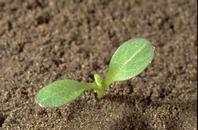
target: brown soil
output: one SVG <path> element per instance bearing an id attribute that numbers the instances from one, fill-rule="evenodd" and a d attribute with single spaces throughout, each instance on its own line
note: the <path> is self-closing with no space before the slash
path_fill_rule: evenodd
<path id="1" fill-rule="evenodd" d="M 31 129 L 92 130 L 196 130 L 197 100 L 197 36 L 196 38 L 197 30 L 197 13 L 196 0 L 92 0 L 58 0 L 58 2 L 51 0 L 47 1 L 39 0 L 0 0 L 0 129 L 13 130 L 19 129 L 24 130 Z M 110 88 L 107 92 L 105 97 L 100 101 L 96 101 L 95 96 L 93 91 L 85 92 L 79 99 L 72 103 L 55 109 L 48 109 L 42 108 L 35 103 L 35 95 L 42 86 L 54 80 L 67 78 L 82 81 L 93 81 L 93 75 L 96 71 L 104 76 L 106 72 L 109 61 L 113 53 L 120 44 L 126 40 L 136 37 L 144 37 L 150 40 L 156 48 L 155 56 L 154 60 L 148 69 L 135 78 L 130 80 L 114 84 Z"/>

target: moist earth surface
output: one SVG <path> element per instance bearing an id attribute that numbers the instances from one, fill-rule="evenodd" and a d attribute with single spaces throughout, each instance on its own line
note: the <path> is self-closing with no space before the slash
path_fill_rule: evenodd
<path id="1" fill-rule="evenodd" d="M 57 1 L 49 0 L 0 0 L 0 129 L 16 130 L 19 129 L 24 130 L 31 129 L 40 130 L 44 129 L 77 130 L 196 130 L 197 114 L 197 62 L 197 19 L 197 4 L 196 0 L 108 0 L 61 0 Z M 142 37 L 151 41 L 155 47 L 155 54 L 153 62 L 146 70 L 136 77 L 129 80 L 112 84 L 106 93 L 103 99 L 99 101 L 96 100 L 94 91 L 88 91 L 83 93 L 78 99 L 71 103 L 55 109 L 43 108 L 36 104 L 35 99 L 36 93 L 45 85 L 59 79 L 72 79 L 85 82 L 92 82 L 94 73 L 99 73 L 104 77 L 106 73 L 110 59 L 115 50 L 127 39 Z"/>

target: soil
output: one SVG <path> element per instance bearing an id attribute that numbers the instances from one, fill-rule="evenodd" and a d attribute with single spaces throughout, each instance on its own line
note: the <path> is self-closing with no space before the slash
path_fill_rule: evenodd
<path id="1" fill-rule="evenodd" d="M 57 1 L 49 0 L 0 0 L 0 129 L 13 130 L 26 130 L 30 129 L 41 130 L 45 129 L 76 130 L 195 130 L 197 126 L 197 63 L 197 4 L 196 0 L 122 0 L 73 0 L 69 1 L 61 0 Z M 142 73 L 138 76 L 130 80 L 113 84 L 106 93 L 105 97 L 99 101 L 96 100 L 94 91 L 89 91 L 82 94 L 79 99 L 71 103 L 58 108 L 52 109 L 41 108 L 35 101 L 35 94 L 45 85 L 50 82 L 60 79 L 71 79 L 90 82 L 93 81 L 93 74 L 97 72 L 104 76 L 106 72 L 110 58 L 118 46 L 127 40 L 136 37 L 144 37 L 151 41 L 155 47 L 155 56 L 151 65 Z"/>

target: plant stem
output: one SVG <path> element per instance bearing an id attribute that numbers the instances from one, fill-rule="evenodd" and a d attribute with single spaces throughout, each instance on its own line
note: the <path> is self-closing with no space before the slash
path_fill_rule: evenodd
<path id="1" fill-rule="evenodd" d="M 104 96 L 105 92 L 108 88 L 108 87 L 110 84 L 106 78 L 104 80 L 97 74 L 95 74 L 94 77 L 95 78 L 95 82 L 91 83 L 86 83 L 87 89 L 87 90 L 92 89 L 96 90 L 98 100 L 99 99 L 100 99 Z"/>
<path id="2" fill-rule="evenodd" d="M 89 83 L 85 84 L 89 87 L 87 87 L 87 91 L 88 89 L 92 89 L 96 90 L 98 100 L 99 99 L 100 99 L 104 96 L 105 92 L 105 90 L 103 86 L 102 87 L 98 86 L 95 82 L 93 83 Z"/>

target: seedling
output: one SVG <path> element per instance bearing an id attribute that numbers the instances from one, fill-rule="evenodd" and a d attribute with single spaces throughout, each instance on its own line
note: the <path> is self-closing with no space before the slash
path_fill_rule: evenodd
<path id="1" fill-rule="evenodd" d="M 137 75 L 143 71 L 151 62 L 153 58 L 154 52 L 154 48 L 149 41 L 143 39 L 137 38 L 139 39 L 134 39 L 127 41 L 120 46 L 116 51 L 112 57 L 108 70 L 108 71 L 104 79 L 96 73 L 94 76 L 95 81 L 92 83 L 83 83 L 76 81 L 67 79 L 65 80 L 59 80 L 49 84 L 43 88 L 37 93 L 36 97 L 36 101 L 40 106 L 45 107 L 58 107 L 62 105 L 70 102 L 74 100 L 81 95 L 84 91 L 93 89 L 95 90 L 97 94 L 97 98 L 99 99 L 103 97 L 110 84 L 117 81 L 122 81 L 127 80 Z"/>

